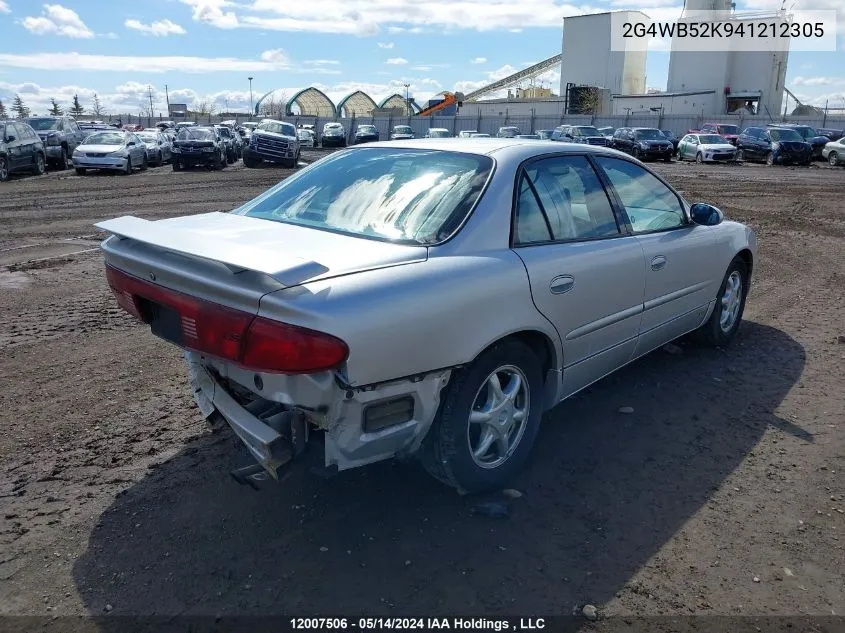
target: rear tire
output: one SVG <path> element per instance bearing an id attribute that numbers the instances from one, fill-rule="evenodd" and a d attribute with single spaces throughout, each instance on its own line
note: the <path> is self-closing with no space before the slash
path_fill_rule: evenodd
<path id="1" fill-rule="evenodd" d="M 183 167 L 182 166 L 181 164 L 177 159 L 173 158 L 172 160 L 171 158 L 172 169 L 174 172 L 181 171 Z"/>
<path id="2" fill-rule="evenodd" d="M 62 145 L 60 157 L 57 162 L 57 165 L 60 170 L 65 170 L 69 169 L 67 148 Z"/>
<path id="3" fill-rule="evenodd" d="M 259 165 L 259 161 L 258 161 L 252 157 L 247 157 L 246 154 L 243 158 L 243 162 L 246 168 L 257 168 Z"/>
<path id="4" fill-rule="evenodd" d="M 734 337 L 741 323 L 749 287 L 748 269 L 746 263 L 741 257 L 737 256 L 732 261 L 724 277 L 716 297 L 716 302 L 710 317 L 707 322 L 694 333 L 695 338 L 702 344 L 713 347 L 720 347 L 728 345 Z"/>
<path id="5" fill-rule="evenodd" d="M 75 170 L 77 175 L 82 176 L 84 176 L 87 172 L 88 171 L 84 168 L 76 168 Z"/>
<path id="6" fill-rule="evenodd" d="M 735 155 L 735 160 L 739 162 L 744 162 L 745 158 L 744 153 L 742 149 L 738 149 Z"/>
<path id="7" fill-rule="evenodd" d="M 9 175 L 8 158 L 0 156 L 0 182 L 4 182 L 9 179 Z"/>
<path id="8" fill-rule="evenodd" d="M 465 492 L 479 492 L 503 487 L 523 467 L 529 456 L 538 432 L 543 409 L 542 369 L 538 358 L 528 346 L 518 340 L 506 340 L 485 351 L 469 366 L 455 371 L 449 383 L 440 394 L 442 398 L 437 416 L 417 455 L 427 471 L 443 483 Z M 490 423 L 471 421 L 471 417 L 482 419 L 485 414 L 478 407 L 484 402 L 483 408 L 495 407 L 493 415 L 487 414 Z M 495 397 L 496 389 L 490 385 L 494 375 L 500 396 Z"/>
<path id="9" fill-rule="evenodd" d="M 46 163 L 44 155 L 40 153 L 36 153 L 35 163 L 33 169 L 34 175 L 43 175 L 46 171 Z"/>
<path id="10" fill-rule="evenodd" d="M 148 159 L 146 154 L 144 154 L 144 157 L 141 165 L 140 168 L 141 171 L 146 171 L 148 168 Z"/>

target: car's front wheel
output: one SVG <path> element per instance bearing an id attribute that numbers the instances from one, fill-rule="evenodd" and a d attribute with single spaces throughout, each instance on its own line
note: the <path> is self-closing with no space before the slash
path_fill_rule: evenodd
<path id="1" fill-rule="evenodd" d="M 828 156 L 828 162 L 830 166 L 836 166 L 839 164 L 838 159 L 839 161 L 837 152 L 833 151 L 835 152 L 831 152 Z"/>
<path id="2" fill-rule="evenodd" d="M 772 166 L 770 165 L 774 165 L 774 156 L 773 152 L 768 152 L 765 157 L 765 161 L 767 165 Z"/>
<path id="3" fill-rule="evenodd" d="M 35 159 L 34 167 L 33 170 L 36 175 L 43 175 L 46 171 L 46 164 L 44 155 L 40 153 L 37 153 Z"/>
<path id="4" fill-rule="evenodd" d="M 748 289 L 748 268 L 745 261 L 737 255 L 731 263 L 724 277 L 716 298 L 716 303 L 710 317 L 706 323 L 696 331 L 696 338 L 701 342 L 709 346 L 720 347 L 729 344 L 735 335 L 742 320 Z"/>
<path id="5" fill-rule="evenodd" d="M 8 161 L 6 157 L 0 156 L 0 182 L 8 181 L 9 176 L 9 172 Z"/>
<path id="6" fill-rule="evenodd" d="M 479 492 L 503 487 L 522 468 L 529 456 L 538 432 L 543 409 L 542 369 L 536 354 L 519 340 L 506 340 L 483 352 L 470 366 L 458 370 L 444 389 L 438 415 L 423 443 L 419 456 L 427 471 L 441 481 L 464 492 Z"/>
<path id="7" fill-rule="evenodd" d="M 703 154 L 700 152 L 699 151 L 696 155 L 696 162 L 700 164 L 704 162 Z"/>

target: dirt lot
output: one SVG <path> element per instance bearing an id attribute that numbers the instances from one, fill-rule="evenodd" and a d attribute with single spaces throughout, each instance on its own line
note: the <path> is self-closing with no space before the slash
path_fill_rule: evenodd
<path id="1" fill-rule="evenodd" d="M 415 464 L 382 464 L 322 479 L 298 465 L 283 483 L 255 491 L 235 484 L 227 472 L 247 462 L 228 436 L 208 433 L 189 395 L 180 354 L 123 314 L 107 291 L 92 222 L 129 213 L 149 218 L 234 208 L 286 175 L 279 169 L 172 172 L 168 166 L 133 175 L 76 177 L 71 171 L 13 180 L 0 189 L 0 613 L 12 614 L 395 614 L 568 614 L 586 603 L 597 605 L 601 623 L 612 614 L 845 615 L 845 214 L 843 169 L 661 164 L 655 167 L 691 199 L 711 202 L 758 230 L 760 250 L 744 324 L 729 350 L 705 350 L 683 343 L 680 355 L 658 351 L 553 410 L 543 428 L 531 468 L 514 483 L 522 493 L 504 520 L 470 514 L 475 499 L 458 496 L 427 477 Z"/>

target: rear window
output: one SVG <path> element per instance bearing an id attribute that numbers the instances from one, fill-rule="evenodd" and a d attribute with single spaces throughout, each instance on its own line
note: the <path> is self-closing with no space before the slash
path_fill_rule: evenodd
<path id="1" fill-rule="evenodd" d="M 665 140 L 664 135 L 657 129 L 641 129 L 639 130 L 635 130 L 635 137 L 640 140 Z"/>
<path id="2" fill-rule="evenodd" d="M 177 139 L 180 140 L 197 140 L 206 141 L 215 139 L 215 135 L 211 130 L 200 128 L 185 127 L 178 132 Z"/>
<path id="3" fill-rule="evenodd" d="M 325 158 L 310 168 L 280 183 L 233 213 L 275 221 L 399 243 L 427 245 L 443 241 L 456 231 L 478 200 L 493 168 L 493 160 L 486 156 L 444 151 L 394 148 L 372 148 L 343 152 Z"/>
<path id="4" fill-rule="evenodd" d="M 769 135 L 773 141 L 803 141 L 802 137 L 794 130 L 790 129 L 769 129 Z"/>

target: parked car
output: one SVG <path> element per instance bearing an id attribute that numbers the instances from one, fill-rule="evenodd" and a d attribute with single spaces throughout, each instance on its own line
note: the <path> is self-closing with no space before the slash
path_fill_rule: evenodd
<path id="1" fill-rule="evenodd" d="M 814 159 L 823 159 L 823 149 L 830 140 L 828 137 L 819 133 L 815 129 L 810 126 L 804 125 L 783 123 L 785 124 L 768 124 L 767 127 L 774 128 L 791 129 L 795 131 L 801 136 L 803 140 L 811 145 Z"/>
<path id="2" fill-rule="evenodd" d="M 513 126 L 504 126 L 500 127 L 496 135 L 497 138 L 512 138 L 516 136 L 521 133 L 520 128 Z"/>
<path id="3" fill-rule="evenodd" d="M 224 147 L 227 163 L 232 165 L 239 157 L 239 149 L 240 145 L 239 141 L 236 141 L 234 132 L 228 127 L 223 125 L 215 125 L 214 127 L 220 137 Z"/>
<path id="4" fill-rule="evenodd" d="M 172 149 L 173 153 L 172 166 L 173 171 L 180 171 L 186 168 L 197 166 L 204 166 L 208 169 L 222 170 L 228 164 L 226 154 L 227 147 L 218 130 L 212 126 L 189 126 L 179 129 Z"/>
<path id="5" fill-rule="evenodd" d="M 829 140 L 836 141 L 842 139 L 845 135 L 845 130 L 840 129 L 824 128 L 816 128 L 816 132 L 822 135 L 827 136 Z"/>
<path id="6" fill-rule="evenodd" d="M 472 133 L 469 138 L 491 138 L 491 135 L 486 133 L 481 133 L 475 132 L 477 133 Z"/>
<path id="7" fill-rule="evenodd" d="M 462 491 L 500 490 L 529 459 L 544 412 L 613 371 L 689 332 L 710 346 L 729 345 L 740 325 L 756 253 L 755 232 L 705 203 L 691 204 L 644 164 L 599 146 L 454 140 L 382 142 L 328 156 L 229 213 L 212 212 L 158 220 L 124 216 L 96 224 L 111 235 L 102 242 L 108 283 L 120 307 L 149 326 L 154 334 L 184 350 L 192 391 L 202 415 L 213 425 L 228 423 L 257 462 L 233 472 L 236 477 L 267 471 L 273 476 L 297 457 L 319 446 L 325 468 L 344 470 L 394 457 L 417 457 L 436 478 Z"/>
<path id="8" fill-rule="evenodd" d="M 358 125 L 355 136 L 355 144 L 378 141 L 380 137 L 378 130 L 374 125 L 365 124 L 367 125 Z"/>
<path id="9" fill-rule="evenodd" d="M 615 132 L 615 128 L 607 126 L 598 128 L 599 133 L 605 137 L 609 141 L 611 141 L 614 133 Z"/>
<path id="10" fill-rule="evenodd" d="M 78 175 L 85 175 L 89 169 L 119 171 L 126 175 L 131 174 L 136 167 L 142 170 L 146 170 L 148 165 L 146 145 L 135 133 L 122 130 L 115 130 L 95 132 L 87 137 L 83 144 L 77 146 L 72 156 L 73 164 Z"/>
<path id="11" fill-rule="evenodd" d="M 445 128 L 429 128 L 426 133 L 425 138 L 451 138 L 452 136 L 451 132 Z"/>
<path id="12" fill-rule="evenodd" d="M 675 135 L 671 130 L 660 130 L 664 137 L 668 139 L 672 143 L 673 147 L 673 151 L 676 153 L 678 149 L 680 138 Z"/>
<path id="13" fill-rule="evenodd" d="M 282 165 L 288 168 L 295 168 L 300 158 L 301 149 L 295 126 L 290 123 L 265 118 L 254 130 L 251 137 L 249 146 L 244 150 L 243 157 L 244 165 L 251 168 L 256 167 L 264 161 Z M 325 147 L 325 136 L 323 142 Z"/>
<path id="14" fill-rule="evenodd" d="M 839 140 L 828 142 L 823 150 L 823 158 L 832 166 L 845 165 L 845 138 L 840 138 Z"/>
<path id="15" fill-rule="evenodd" d="M 745 161 L 763 161 L 770 165 L 777 164 L 790 164 L 794 163 L 807 164 L 812 163 L 812 148 L 810 144 L 804 141 L 795 130 L 783 128 L 773 128 L 747 127 L 740 135 L 737 140 L 737 159 Z"/>
<path id="16" fill-rule="evenodd" d="M 415 137 L 412 127 L 407 125 L 397 125 L 392 128 L 390 136 L 390 140 L 404 140 L 416 138 Z"/>
<path id="17" fill-rule="evenodd" d="M 197 123 L 196 122 L 188 121 L 181 121 L 183 122 L 178 122 L 176 125 L 176 129 L 177 133 L 182 129 L 188 127 L 199 127 Z"/>
<path id="18" fill-rule="evenodd" d="M 690 132 L 717 134 L 722 136 L 732 144 L 735 145 L 740 134 L 740 129 L 737 125 L 714 122 L 709 122 L 702 125 L 699 130 Z"/>
<path id="19" fill-rule="evenodd" d="M 148 163 L 159 166 L 172 159 L 172 143 L 166 135 L 159 131 L 152 129 L 148 129 L 136 134 L 141 141 L 146 145 Z"/>
<path id="20" fill-rule="evenodd" d="M 322 147 L 345 147 L 347 143 L 346 138 L 346 132 L 342 124 L 335 122 L 329 122 L 324 125 L 321 140 Z"/>
<path id="21" fill-rule="evenodd" d="M 539 134 L 520 134 L 515 137 L 515 138 L 528 139 L 538 140 L 542 140 Z"/>
<path id="22" fill-rule="evenodd" d="M 64 115 L 60 116 L 28 117 L 25 122 L 31 126 L 44 143 L 48 163 L 53 165 L 62 170 L 69 169 L 68 160 L 73 154 L 75 149 L 84 141 L 87 134 L 81 130 L 73 117 Z"/>
<path id="23" fill-rule="evenodd" d="M 564 125 L 557 128 L 558 134 L 556 140 L 569 142 L 603 146 L 609 145 L 607 139 L 594 126 L 572 125 Z"/>
<path id="24" fill-rule="evenodd" d="M 468 138 L 475 134 L 479 132 L 476 130 L 461 130 L 460 132 L 459 130 L 457 137 L 460 138 Z"/>
<path id="25" fill-rule="evenodd" d="M 11 173 L 26 171 L 30 171 L 37 175 L 45 174 L 46 168 L 46 155 L 44 143 L 30 125 L 22 121 L 0 120 L 0 182 L 7 181 Z"/>
<path id="26" fill-rule="evenodd" d="M 614 148 L 627 153 L 641 160 L 660 159 L 670 163 L 674 150 L 673 145 L 662 133 L 659 129 L 639 127 L 631 128 L 624 127 L 616 130 L 610 145 Z"/>
<path id="27" fill-rule="evenodd" d="M 308 129 L 297 129 L 297 137 L 300 143 L 300 147 L 304 147 L 313 148 L 317 146 L 316 139 L 316 135 L 314 130 Z"/>
<path id="28" fill-rule="evenodd" d="M 708 162 L 723 162 L 736 160 L 737 148 L 720 135 L 695 133 L 686 135 L 679 141 L 678 150 L 678 160 L 694 160 L 699 163 Z"/>
<path id="29" fill-rule="evenodd" d="M 535 132 L 541 139 L 545 140 L 549 140 L 552 136 L 553 130 L 544 129 L 542 130 L 536 130 L 536 132 Z"/>

